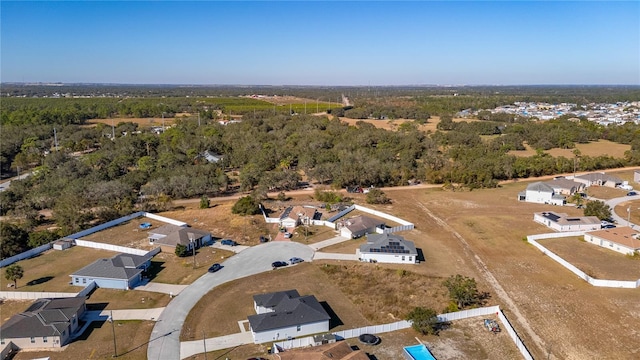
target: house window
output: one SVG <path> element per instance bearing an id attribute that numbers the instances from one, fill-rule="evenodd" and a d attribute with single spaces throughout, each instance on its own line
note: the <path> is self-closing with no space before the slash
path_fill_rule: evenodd
<path id="1" fill-rule="evenodd" d="M 297 331 L 301 331 L 301 325 L 297 325 Z"/>
<path id="2" fill-rule="evenodd" d="M 75 282 L 77 285 L 80 281 L 80 279 L 79 278 L 75 278 Z"/>
<path id="3" fill-rule="evenodd" d="M 35 337 L 30 337 L 30 341 L 31 343 L 35 343 Z"/>
<path id="4" fill-rule="evenodd" d="M 86 284 L 86 278 L 83 278 L 82 281 L 83 284 Z"/>
<path id="5" fill-rule="evenodd" d="M 402 261 L 405 261 L 405 256 L 402 256 Z"/>
<path id="6" fill-rule="evenodd" d="M 47 337 L 45 337 L 47 336 L 43 337 L 43 343 L 47 343 L 48 341 Z"/>
<path id="7" fill-rule="evenodd" d="M 0 344 L 3 345 L 5 344 L 5 339 L 1 338 L 3 339 L 0 339 Z"/>

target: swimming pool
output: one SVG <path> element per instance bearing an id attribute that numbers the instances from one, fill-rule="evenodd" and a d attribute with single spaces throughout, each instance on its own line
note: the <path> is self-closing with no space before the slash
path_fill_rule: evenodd
<path id="1" fill-rule="evenodd" d="M 405 357 L 407 360 L 436 360 L 425 345 L 421 344 L 422 345 L 416 345 L 404 347 Z"/>

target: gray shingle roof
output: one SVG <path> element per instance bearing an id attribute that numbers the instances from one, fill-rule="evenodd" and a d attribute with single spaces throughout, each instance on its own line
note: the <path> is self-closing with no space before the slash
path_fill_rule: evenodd
<path id="1" fill-rule="evenodd" d="M 274 296 L 270 299 L 280 298 L 280 300 L 274 307 L 274 312 L 248 316 L 248 318 L 251 328 L 254 332 L 258 332 L 324 321 L 330 320 L 330 317 L 321 305 L 313 295 L 290 297 L 288 294 L 295 292 L 297 295 L 297 290 L 290 290 L 281 295 Z"/>
<path id="2" fill-rule="evenodd" d="M 195 241 L 210 234 L 209 232 L 189 227 L 184 227 L 171 224 L 167 224 L 163 226 L 148 232 L 150 238 L 155 239 L 155 243 L 171 246 L 176 246 L 177 244 L 186 245 L 190 243 L 192 237 Z"/>
<path id="3" fill-rule="evenodd" d="M 30 305 L 28 309 L 21 313 L 13 316 L 1 326 L 0 331 L 1 337 L 5 339 L 46 336 L 60 336 L 63 330 L 69 328 L 71 318 L 83 308 L 87 297 L 78 297 L 74 298 L 46 298 L 38 299 Z"/>
<path id="4" fill-rule="evenodd" d="M 151 258 L 151 255 L 140 256 L 129 254 L 119 254 L 109 259 L 99 259 L 72 274 L 72 276 L 78 276 L 100 278 L 104 278 L 128 280 L 133 278 L 144 270 L 136 268 L 143 264 Z"/>
<path id="5" fill-rule="evenodd" d="M 367 236 L 367 243 L 360 246 L 360 253 L 375 253 L 398 254 L 402 254 L 417 255 L 417 251 L 413 242 L 405 239 L 399 235 L 389 234 L 371 234 Z"/>
<path id="6" fill-rule="evenodd" d="M 259 306 L 269 308 L 273 307 L 280 303 L 284 298 L 296 298 L 300 296 L 296 289 L 292 289 L 294 290 L 289 290 L 277 292 L 268 293 L 264 294 L 258 294 L 253 296 L 254 303 Z"/>
<path id="7" fill-rule="evenodd" d="M 582 175 L 576 176 L 576 178 L 583 179 L 592 182 L 599 182 L 597 181 L 605 182 L 610 181 L 616 183 L 622 183 L 621 179 L 614 176 L 599 172 L 593 172 L 595 173 L 590 173 Z"/>
<path id="8" fill-rule="evenodd" d="M 362 216 L 357 216 L 352 218 L 345 221 L 345 226 L 352 232 L 356 232 L 372 228 L 384 224 L 384 222 L 373 218 L 360 215 Z"/>
<path id="9" fill-rule="evenodd" d="M 536 182 L 529 184 L 526 189 L 528 191 L 536 191 L 541 192 L 554 193 L 554 189 L 550 186 L 542 182 Z"/>

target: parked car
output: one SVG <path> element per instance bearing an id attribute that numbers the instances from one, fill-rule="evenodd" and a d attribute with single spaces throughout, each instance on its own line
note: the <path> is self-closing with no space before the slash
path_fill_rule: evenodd
<path id="1" fill-rule="evenodd" d="M 304 260 L 304 259 L 297 257 L 293 257 L 289 259 L 289 263 L 293 265 L 294 264 L 300 263 L 305 261 Z"/>
<path id="2" fill-rule="evenodd" d="M 221 242 L 222 245 L 232 246 L 236 246 L 239 244 L 233 240 L 229 239 L 223 239 Z"/>
<path id="3" fill-rule="evenodd" d="M 288 232 L 286 232 L 283 234 L 285 238 L 291 238 L 292 236 L 292 234 Z"/>
<path id="4" fill-rule="evenodd" d="M 260 243 L 265 243 L 269 241 L 269 238 L 262 235 L 260 237 Z"/>
<path id="5" fill-rule="evenodd" d="M 272 267 L 275 269 L 281 267 L 287 266 L 288 265 L 287 262 L 283 261 L 276 261 L 272 263 Z"/>
<path id="6" fill-rule="evenodd" d="M 639 194 L 635 191 L 631 191 L 627 193 L 627 196 L 635 196 Z"/>
<path id="7" fill-rule="evenodd" d="M 222 266 L 218 263 L 214 263 L 210 268 L 209 266 L 208 272 L 212 273 L 216 272 L 222 268 Z"/>
<path id="8" fill-rule="evenodd" d="M 608 224 L 606 225 L 602 225 L 601 228 L 605 229 L 616 228 L 616 225 L 612 224 Z"/>

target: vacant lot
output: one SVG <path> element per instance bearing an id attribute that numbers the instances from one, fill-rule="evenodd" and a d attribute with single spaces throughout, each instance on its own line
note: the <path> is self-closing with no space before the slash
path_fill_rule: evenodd
<path id="1" fill-rule="evenodd" d="M 637 346 L 637 332 L 630 330 L 640 328 L 640 293 L 636 290 L 597 288 L 589 285 L 522 240 L 526 235 L 549 231 L 532 220 L 534 212 L 552 210 L 580 214 L 581 210 L 551 208 L 547 205 L 516 202 L 516 194 L 527 186 L 521 182 L 494 189 L 449 192 L 439 189 L 413 191 L 405 190 L 388 192 L 393 201 L 393 214 L 415 223 L 420 236 L 411 236 L 418 247 L 423 249 L 426 259 L 426 268 L 433 268 L 435 272 L 460 273 L 474 277 L 484 286 L 495 289 L 492 277 L 499 283 L 504 293 L 492 293 L 491 303 L 500 304 L 535 358 L 546 358 L 550 347 L 550 359 L 630 359 L 637 358 L 640 351 Z M 604 319 L 608 321 L 596 322 L 592 319 Z"/>
<path id="2" fill-rule="evenodd" d="M 630 150 L 630 145 L 617 143 L 606 140 L 601 140 L 584 144 L 579 143 L 574 147 L 580 151 L 582 156 L 587 156 L 594 157 L 603 155 L 607 155 L 616 158 L 623 158 L 625 151 Z M 572 159 L 576 156 L 573 153 L 574 149 L 559 149 L 556 148 L 544 151 L 554 157 L 564 156 L 563 157 Z M 526 150 L 520 150 L 510 151 L 509 154 L 525 157 L 526 156 L 532 156 L 536 154 L 536 150 L 532 148 L 527 144 L 525 144 Z"/>
<path id="3" fill-rule="evenodd" d="M 82 240 L 86 240 L 103 243 L 128 247 L 137 249 L 150 250 L 156 246 L 149 244 L 148 235 L 148 231 L 164 226 L 166 223 L 156 220 L 144 217 L 140 217 L 121 224 L 83 237 Z M 152 226 L 148 229 L 141 229 L 139 225 L 143 223 L 150 223 Z"/>
<path id="4" fill-rule="evenodd" d="M 41 291 L 56 292 L 79 292 L 83 288 L 78 286 L 74 286 L 70 284 L 72 273 L 101 258 L 109 258 L 117 254 L 111 251 L 96 249 L 75 246 L 64 251 L 52 250 L 46 251 L 35 257 L 17 262 L 24 270 L 24 277 L 18 281 L 18 287 L 17 291 L 22 291 L 37 292 Z M 2 277 L 3 284 L 6 284 L 4 277 Z"/>
<path id="5" fill-rule="evenodd" d="M 414 122 L 414 119 L 402 119 L 386 120 L 364 119 L 354 119 L 350 118 L 340 117 L 340 120 L 349 124 L 350 125 L 355 126 L 357 122 L 365 122 L 373 125 L 378 128 L 381 128 L 387 130 L 398 130 L 399 126 L 406 122 Z M 439 116 L 433 116 L 426 122 L 428 123 L 422 125 L 418 125 L 418 129 L 425 132 L 435 132 L 437 129 L 437 125 L 440 121 Z M 480 120 L 474 119 L 454 118 L 453 121 L 456 122 L 460 122 L 464 121 L 469 122 L 478 121 Z"/>
<path id="6" fill-rule="evenodd" d="M 640 260 L 631 258 L 627 256 L 584 241 L 582 237 L 567 237 L 569 238 L 546 239 L 538 241 L 539 243 L 591 276 L 599 279 L 622 280 L 636 280 L 640 279 Z"/>
<path id="7" fill-rule="evenodd" d="M 93 310 L 136 309 L 145 309 L 163 307 L 169 303 L 170 299 L 169 295 L 162 293 L 151 292 L 135 290 L 122 290 L 99 288 L 92 292 L 87 300 L 87 306 Z"/>
<path id="8" fill-rule="evenodd" d="M 298 265 L 264 273 L 222 285 L 214 289 L 201 299 L 190 313 L 182 329 L 181 340 L 186 341 L 201 338 L 204 330 L 206 337 L 220 336 L 240 332 L 238 321 L 246 320 L 247 316 L 256 314 L 253 308 L 253 295 L 262 293 L 292 289 L 296 288 L 301 295 L 315 295 L 319 302 L 326 302 L 337 315 L 340 321 L 333 324 L 333 328 L 340 330 L 346 326 L 353 327 L 364 326 L 370 324 L 359 312 L 357 308 L 336 288 L 332 279 L 311 263 L 302 263 Z"/>
<path id="9" fill-rule="evenodd" d="M 117 353 L 118 359 L 133 360 L 142 360 L 146 359 L 147 347 L 153 326 L 153 322 L 149 321 L 116 321 L 114 324 L 114 330 L 109 322 L 94 322 L 81 337 L 65 347 L 63 351 L 56 351 L 20 352 L 12 359 L 17 360 L 25 360 L 39 358 L 49 358 L 53 360 L 80 359 L 110 359 L 114 354 L 114 350 L 113 331 L 115 331 Z"/>

